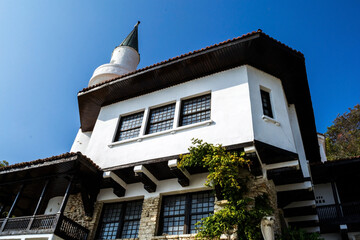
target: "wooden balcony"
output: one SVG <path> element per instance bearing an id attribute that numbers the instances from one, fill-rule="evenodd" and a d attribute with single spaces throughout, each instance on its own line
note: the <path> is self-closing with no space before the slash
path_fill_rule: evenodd
<path id="1" fill-rule="evenodd" d="M 46 215 L 28 216 L 11 218 L 5 219 L 6 218 L 0 219 L 0 236 L 20 235 L 29 234 L 54 234 L 64 239 L 69 240 L 86 240 L 90 231 L 72 220 L 60 214 L 55 214 L 53 215 Z"/>
<path id="2" fill-rule="evenodd" d="M 323 206 L 318 206 L 317 208 L 317 212 L 319 217 L 320 223 L 325 224 L 347 224 L 360 223 L 360 202 L 351 202 L 349 203 L 335 204 Z"/>

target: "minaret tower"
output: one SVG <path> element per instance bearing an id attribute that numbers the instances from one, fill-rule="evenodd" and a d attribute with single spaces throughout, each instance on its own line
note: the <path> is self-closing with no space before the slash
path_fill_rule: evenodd
<path id="1" fill-rule="evenodd" d="M 116 47 L 113 51 L 110 63 L 99 66 L 94 72 L 89 82 L 89 86 L 95 85 L 104 82 L 108 80 L 125 74 L 136 70 L 138 64 L 140 60 L 140 56 L 138 52 L 138 26 L 141 22 L 139 20 L 132 31 L 129 34 L 122 42 L 119 46 Z"/>

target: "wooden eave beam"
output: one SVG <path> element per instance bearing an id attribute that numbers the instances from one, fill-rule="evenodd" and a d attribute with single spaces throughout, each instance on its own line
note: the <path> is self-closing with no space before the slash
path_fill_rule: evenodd
<path id="1" fill-rule="evenodd" d="M 134 167 L 134 171 L 136 175 L 140 178 L 140 180 L 144 185 L 144 189 L 150 193 L 155 192 L 157 187 L 156 183 L 157 181 L 155 177 L 146 169 L 144 165 L 139 165 Z"/>
<path id="2" fill-rule="evenodd" d="M 168 161 L 168 165 L 171 172 L 174 176 L 178 178 L 178 183 L 183 187 L 189 186 L 190 182 L 189 178 L 190 176 L 190 175 L 186 169 L 180 169 L 177 167 L 177 163 L 178 163 L 177 159 L 173 159 Z"/>

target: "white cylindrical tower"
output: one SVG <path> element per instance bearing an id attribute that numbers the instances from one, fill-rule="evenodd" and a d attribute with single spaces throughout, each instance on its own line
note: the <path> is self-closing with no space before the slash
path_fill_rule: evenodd
<path id="1" fill-rule="evenodd" d="M 94 72 L 89 82 L 89 86 L 95 85 L 136 70 L 138 64 L 140 60 L 140 56 L 138 52 L 138 26 L 140 22 L 138 22 L 134 27 L 134 28 L 121 44 L 114 49 L 111 59 L 110 63 L 99 66 Z"/>

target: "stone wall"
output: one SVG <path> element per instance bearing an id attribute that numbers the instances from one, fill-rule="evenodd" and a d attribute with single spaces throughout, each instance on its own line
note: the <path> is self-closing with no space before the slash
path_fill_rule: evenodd
<path id="1" fill-rule="evenodd" d="M 83 205 L 82 198 L 81 200 L 81 195 L 80 193 L 75 195 L 70 195 L 66 207 L 64 211 L 64 215 L 69 218 L 73 220 L 84 227 L 85 227 L 90 230 L 89 236 L 88 239 L 91 240 L 95 238 L 97 227 L 100 217 L 103 204 L 102 202 L 96 202 L 94 208 L 94 212 L 92 217 L 89 217 L 85 216 L 85 211 Z"/>
<path id="2" fill-rule="evenodd" d="M 264 193 L 268 194 L 270 206 L 274 209 L 274 213 L 272 214 L 275 218 L 275 223 L 274 227 L 275 233 L 281 233 L 280 213 L 278 208 L 277 207 L 277 195 L 274 183 L 273 182 L 268 180 L 261 177 L 258 177 L 250 176 L 251 179 L 248 184 L 249 192 L 246 196 L 247 197 L 254 198 Z"/>
<path id="3" fill-rule="evenodd" d="M 144 199 L 141 217 L 139 230 L 139 234 L 138 235 L 140 240 L 148 240 L 153 239 L 153 236 L 156 236 L 157 226 L 158 221 L 159 223 L 160 207 L 160 195 L 159 197 L 155 197 Z"/>

